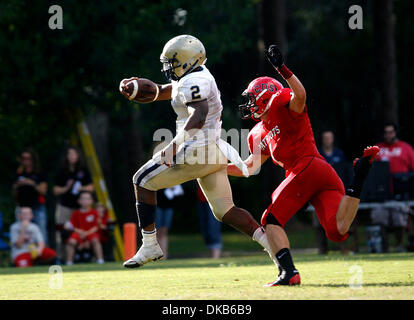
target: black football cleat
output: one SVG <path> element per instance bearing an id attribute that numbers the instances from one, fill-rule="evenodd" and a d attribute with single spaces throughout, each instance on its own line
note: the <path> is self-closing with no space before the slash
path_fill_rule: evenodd
<path id="1" fill-rule="evenodd" d="M 291 286 L 300 285 L 301 281 L 299 273 L 297 270 L 289 271 L 283 270 L 277 279 L 273 282 L 264 285 L 264 287 L 285 286 Z"/>

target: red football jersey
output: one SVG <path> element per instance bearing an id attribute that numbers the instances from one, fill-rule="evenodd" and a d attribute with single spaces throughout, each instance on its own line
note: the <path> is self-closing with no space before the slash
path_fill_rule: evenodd
<path id="1" fill-rule="evenodd" d="M 270 105 L 268 112 L 268 120 L 259 122 L 251 131 L 248 136 L 248 143 L 250 152 L 255 153 L 260 152 L 265 155 L 270 155 L 274 163 L 279 165 L 290 172 L 299 160 L 304 157 L 311 156 L 316 156 L 323 159 L 317 150 L 311 125 L 308 115 L 306 105 L 303 112 L 299 114 L 289 109 L 289 103 L 293 93 L 290 88 L 285 88 L 278 91 L 272 99 Z"/>
<path id="2" fill-rule="evenodd" d="M 75 210 L 72 214 L 71 219 L 70 221 L 74 228 L 77 228 L 86 231 L 90 230 L 93 227 L 98 226 L 98 214 L 96 210 L 92 209 L 86 212 L 82 212 L 79 210 Z"/>

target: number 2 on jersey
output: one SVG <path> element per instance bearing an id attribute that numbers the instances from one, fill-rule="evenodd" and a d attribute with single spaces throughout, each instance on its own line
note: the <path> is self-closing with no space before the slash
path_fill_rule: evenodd
<path id="1" fill-rule="evenodd" d="M 195 85 L 190 88 L 192 92 L 192 99 L 200 99 L 201 97 L 200 93 L 199 95 L 200 90 L 199 86 Z"/>

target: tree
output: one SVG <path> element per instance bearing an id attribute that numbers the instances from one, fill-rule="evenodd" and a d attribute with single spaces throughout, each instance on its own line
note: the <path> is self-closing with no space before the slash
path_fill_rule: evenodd
<path id="1" fill-rule="evenodd" d="M 375 54 L 376 67 L 377 91 L 379 95 L 380 108 L 383 108 L 379 118 L 380 123 L 388 122 L 392 122 L 398 125 L 399 121 L 398 106 L 397 77 L 397 69 L 395 43 L 394 37 L 395 23 L 396 18 L 393 12 L 393 0 L 375 0 L 373 3 L 373 18 L 374 32 Z"/>

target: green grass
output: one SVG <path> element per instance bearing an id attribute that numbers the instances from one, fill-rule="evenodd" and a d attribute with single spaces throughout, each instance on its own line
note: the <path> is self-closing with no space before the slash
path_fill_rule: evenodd
<path id="1" fill-rule="evenodd" d="M 295 263 L 301 274 L 303 284 L 299 287 L 284 287 L 262 288 L 264 283 L 274 280 L 276 276 L 275 268 L 265 253 L 252 255 L 228 257 L 216 260 L 199 258 L 193 259 L 171 259 L 148 264 L 138 269 L 124 269 L 120 263 L 108 263 L 104 265 L 86 264 L 68 267 L 63 266 L 63 286 L 59 289 L 51 289 L 49 285 L 53 275 L 48 273 L 48 267 L 34 267 L 26 269 L 8 268 L 0 268 L 0 299 L 151 299 L 155 300 L 170 299 L 241 299 L 245 300 L 272 299 L 414 299 L 414 253 L 369 254 L 349 255 L 330 254 L 324 257 L 308 254 L 294 254 Z M 355 269 L 359 272 L 362 288 L 353 288 L 349 286 L 355 274 L 349 273 Z"/>

